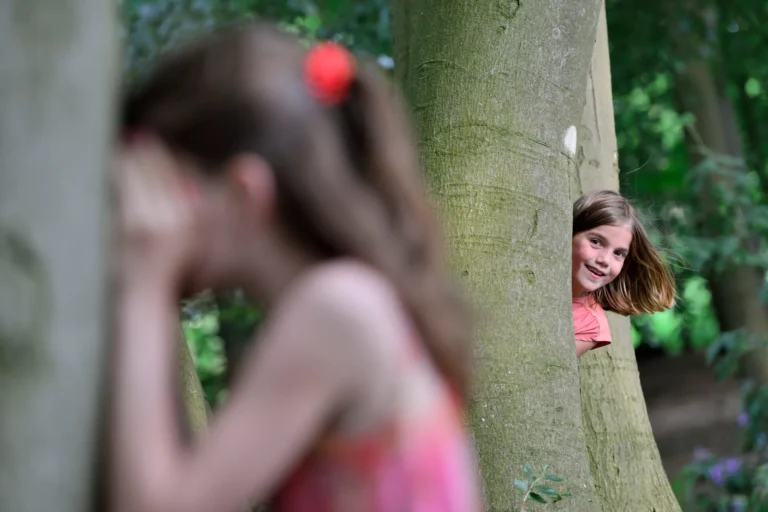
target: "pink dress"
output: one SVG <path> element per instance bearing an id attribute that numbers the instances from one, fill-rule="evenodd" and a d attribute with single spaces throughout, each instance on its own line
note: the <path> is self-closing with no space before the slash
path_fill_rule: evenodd
<path id="1" fill-rule="evenodd" d="M 590 342 L 596 343 L 593 349 L 599 348 L 607 345 L 611 343 L 611 336 L 606 313 L 600 304 L 598 304 L 592 294 L 588 294 L 582 297 L 573 298 L 572 303 L 572 312 L 573 316 L 575 337 L 577 341 Z"/>
<path id="2" fill-rule="evenodd" d="M 275 497 L 271 510 L 277 512 L 481 512 L 475 461 L 469 439 L 464 428 L 461 407 L 447 384 L 443 383 L 439 396 L 415 413 L 397 415 L 375 432 L 362 437 L 338 436 L 325 437 L 318 442 L 311 453 L 295 468 Z M 420 348 L 411 343 L 402 361 L 404 365 L 424 365 L 428 360 Z"/>

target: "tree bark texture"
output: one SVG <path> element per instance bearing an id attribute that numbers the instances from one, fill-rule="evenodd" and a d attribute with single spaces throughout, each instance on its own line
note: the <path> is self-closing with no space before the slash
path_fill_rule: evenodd
<path id="1" fill-rule="evenodd" d="M 0 7 L 0 220 L 0 446 L 0 510 L 19 512 L 83 512 L 96 510 L 97 464 L 105 374 L 107 366 L 109 211 L 107 188 L 118 65 L 116 6 L 110 2 L 88 0 L 48 2 L 33 0 L 1 2 Z"/>
<path id="2" fill-rule="evenodd" d="M 621 511 L 625 510 L 674 512 L 680 509 L 665 472 L 651 427 L 641 386 L 631 335 L 629 318 L 608 312 L 613 343 L 605 348 L 588 352 L 579 359 L 582 412 L 592 471 L 598 496 L 605 511 Z M 586 193 L 607 189 L 619 190 L 618 154 L 614 120 L 607 24 L 603 7 L 598 23 L 597 37 L 587 82 L 585 110 L 579 133 L 579 188 Z M 572 199 L 576 199 L 580 191 Z"/>
<path id="3" fill-rule="evenodd" d="M 477 443 L 488 508 L 493 511 L 518 511 L 523 495 L 513 487 L 513 479 L 524 477 L 523 466 L 528 462 L 538 469 L 548 463 L 575 495 L 553 506 L 552 510 L 585 511 L 600 510 L 594 491 L 582 423 L 570 304 L 571 185 L 577 172 L 576 157 L 577 128 L 583 115 L 585 87 L 601 0 L 519 2 L 506 0 L 467 2 L 459 0 L 393 0 L 395 73 L 410 103 L 420 138 L 424 166 L 442 216 L 454 270 L 461 276 L 479 312 L 476 351 L 480 365 L 479 380 L 470 407 L 470 424 Z"/>

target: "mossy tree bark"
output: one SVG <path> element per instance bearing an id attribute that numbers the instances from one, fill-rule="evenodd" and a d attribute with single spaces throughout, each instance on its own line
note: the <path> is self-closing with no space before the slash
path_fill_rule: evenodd
<path id="1" fill-rule="evenodd" d="M 639 377 L 628 318 L 608 313 L 613 342 L 609 347 L 589 352 L 579 359 L 582 411 L 592 470 L 598 496 L 605 511 L 633 510 L 673 512 L 680 509 L 664 470 L 649 420 Z M 586 102 L 582 124 L 579 130 L 579 182 L 574 185 L 577 195 L 605 189 L 619 190 L 619 169 L 613 107 L 607 25 L 604 8 L 599 18 L 596 41 L 587 83 Z"/>
<path id="2" fill-rule="evenodd" d="M 107 193 L 114 104 L 118 73 L 117 14 L 114 3 L 91 0 L 51 2 L 29 0 L 0 3 L 0 252 L 0 469 L 0 510 L 82 512 L 97 510 L 98 453 L 107 365 L 109 212 Z"/>
<path id="3" fill-rule="evenodd" d="M 402 85 L 414 113 L 431 188 L 441 210 L 455 272 L 462 276 L 480 315 L 476 339 L 480 370 L 479 382 L 471 406 L 470 423 L 477 443 L 489 511 L 518 511 L 522 496 L 511 483 L 522 476 L 526 462 L 539 468 L 548 463 L 575 495 L 551 508 L 573 512 L 598 510 L 582 424 L 570 305 L 571 184 L 576 171 L 576 132 L 583 113 L 585 88 L 601 0 L 562 0 L 523 2 L 503 0 L 469 2 L 458 0 L 393 0 L 395 74 Z"/>

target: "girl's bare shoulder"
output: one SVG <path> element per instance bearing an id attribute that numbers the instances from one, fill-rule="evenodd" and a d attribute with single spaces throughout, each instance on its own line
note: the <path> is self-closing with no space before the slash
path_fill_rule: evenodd
<path id="1" fill-rule="evenodd" d="M 360 355 L 360 350 L 381 356 L 381 350 L 391 350 L 393 337 L 403 336 L 408 330 L 408 317 L 401 304 L 395 287 L 385 276 L 369 266 L 354 260 L 340 259 L 318 265 L 305 273 L 285 295 L 282 309 L 286 320 L 304 322 L 308 332 L 324 333 L 332 339 L 316 341 L 342 345 Z"/>

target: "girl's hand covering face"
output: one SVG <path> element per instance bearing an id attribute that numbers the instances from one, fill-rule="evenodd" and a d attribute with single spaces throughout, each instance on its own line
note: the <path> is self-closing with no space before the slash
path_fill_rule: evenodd
<path id="1" fill-rule="evenodd" d="M 117 191 L 117 218 L 120 270 L 121 277 L 127 278 L 129 282 L 148 276 L 151 281 L 167 280 L 176 285 L 191 262 L 195 240 L 195 228 L 197 224 L 199 199 L 195 184 L 183 175 L 179 163 L 172 153 L 159 141 L 149 136 L 140 136 L 118 147 L 114 163 L 115 183 Z"/>

